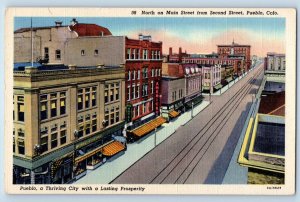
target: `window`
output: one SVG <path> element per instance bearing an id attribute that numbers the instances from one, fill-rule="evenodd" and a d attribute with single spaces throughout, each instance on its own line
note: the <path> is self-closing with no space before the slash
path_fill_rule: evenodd
<path id="1" fill-rule="evenodd" d="M 119 88 L 116 88 L 115 91 L 115 97 L 116 101 L 119 100 Z"/>
<path id="2" fill-rule="evenodd" d="M 143 49 L 143 59 L 146 59 L 144 60 L 148 59 L 148 50 L 147 49 Z"/>
<path id="3" fill-rule="evenodd" d="M 128 86 L 127 89 L 127 101 L 131 100 L 130 99 L 130 86 Z"/>
<path id="4" fill-rule="evenodd" d="M 60 101 L 60 115 L 62 115 L 66 114 L 66 99 L 65 98 L 61 98 Z"/>
<path id="5" fill-rule="evenodd" d="M 133 71 L 132 72 L 132 80 L 135 80 L 135 76 L 136 72 L 135 70 Z"/>
<path id="6" fill-rule="evenodd" d="M 131 54 L 131 59 L 135 59 L 135 49 L 132 49 Z"/>
<path id="7" fill-rule="evenodd" d="M 140 49 L 137 49 L 137 59 L 140 59 Z"/>
<path id="8" fill-rule="evenodd" d="M 119 122 L 120 118 L 119 117 L 119 111 L 117 111 L 116 114 L 116 122 Z"/>
<path id="9" fill-rule="evenodd" d="M 130 59 L 130 49 L 128 47 L 127 52 L 126 59 Z"/>
<path id="10" fill-rule="evenodd" d="M 143 113 L 146 113 L 147 105 L 145 102 L 143 105 Z"/>
<path id="11" fill-rule="evenodd" d="M 57 60 L 61 60 L 61 51 L 59 49 L 55 51 L 55 59 Z"/>
<path id="12" fill-rule="evenodd" d="M 158 59 L 162 58 L 161 57 L 160 51 L 158 51 Z"/>
<path id="13" fill-rule="evenodd" d="M 83 135 L 83 126 L 80 126 L 78 130 L 78 138 L 81 138 Z"/>
<path id="14" fill-rule="evenodd" d="M 148 78 L 148 68 L 143 68 L 143 78 Z"/>
<path id="15" fill-rule="evenodd" d="M 85 54 L 85 50 L 81 50 L 81 56 L 84 56 Z"/>
<path id="16" fill-rule="evenodd" d="M 131 99 L 135 99 L 135 86 L 133 84 L 131 92 Z"/>
<path id="17" fill-rule="evenodd" d="M 130 81 L 131 79 L 131 71 L 128 71 L 128 75 L 127 73 L 128 77 L 128 79 L 126 80 Z"/>
<path id="18" fill-rule="evenodd" d="M 48 118 L 47 115 L 47 102 L 43 102 L 42 101 L 41 106 L 40 112 L 41 120 L 44 120 Z"/>
<path id="19" fill-rule="evenodd" d="M 154 51 L 152 49 L 151 54 L 151 59 L 154 59 Z"/>
<path id="20" fill-rule="evenodd" d="M 18 121 L 24 122 L 25 118 L 24 109 L 25 111 L 24 104 L 24 96 L 18 96 Z"/>
<path id="21" fill-rule="evenodd" d="M 15 137 L 13 137 L 13 153 L 15 153 L 16 146 L 15 141 Z"/>
<path id="22" fill-rule="evenodd" d="M 41 147 L 40 145 L 41 153 L 42 153 L 48 150 L 48 136 L 44 136 L 46 137 L 42 137 L 41 140 Z"/>
<path id="23" fill-rule="evenodd" d="M 98 49 L 95 49 L 94 51 L 94 55 L 97 56 L 98 56 Z"/>
<path id="24" fill-rule="evenodd" d="M 105 90 L 104 95 L 105 93 L 105 103 L 108 103 L 108 90 Z"/>
<path id="25" fill-rule="evenodd" d="M 148 84 L 143 84 L 142 89 L 142 96 L 147 96 L 148 94 Z"/>
<path id="26" fill-rule="evenodd" d="M 135 92 L 136 93 L 135 98 L 139 98 L 140 96 L 140 86 L 138 84 Z"/>
<path id="27" fill-rule="evenodd" d="M 110 89 L 110 102 L 114 101 L 114 89 Z"/>
<path id="28" fill-rule="evenodd" d="M 79 96 L 78 94 L 77 104 L 77 108 L 78 110 L 82 110 L 83 108 L 83 96 L 81 93 Z"/>
<path id="29" fill-rule="evenodd" d="M 152 69 L 151 72 L 151 76 L 154 77 L 154 73 L 155 69 Z"/>
<path id="30" fill-rule="evenodd" d="M 110 124 L 114 124 L 114 114 L 113 112 L 110 116 Z"/>
<path id="31" fill-rule="evenodd" d="M 55 148 L 55 146 L 56 148 L 58 144 L 57 137 L 57 133 L 53 133 L 52 135 L 51 133 L 51 149 Z"/>
<path id="32" fill-rule="evenodd" d="M 153 95 L 154 91 L 154 83 L 155 82 L 151 81 L 151 92 Z"/>
<path id="33" fill-rule="evenodd" d="M 49 59 L 49 49 L 50 48 L 46 47 L 44 49 L 44 59 L 47 59 L 45 60 Z"/>
<path id="34" fill-rule="evenodd" d="M 51 103 L 51 117 L 53 117 L 57 116 L 57 105 L 56 107 L 57 103 L 56 105 L 56 100 L 52 100 Z"/>
<path id="35" fill-rule="evenodd" d="M 96 106 L 96 92 L 93 92 L 92 95 L 92 106 Z"/>
<path id="36" fill-rule="evenodd" d="M 97 129 L 97 119 L 93 119 L 92 122 L 92 132 L 95 132 Z"/>
<path id="37" fill-rule="evenodd" d="M 19 154 L 20 154 L 24 155 L 25 153 L 25 147 L 24 140 L 18 140 L 18 150 Z"/>
<path id="38" fill-rule="evenodd" d="M 24 131 L 20 129 L 18 132 L 18 137 L 25 137 L 25 135 Z"/>
<path id="39" fill-rule="evenodd" d="M 90 94 L 88 93 L 86 94 L 85 95 L 85 108 L 89 108 L 90 106 Z"/>
<path id="40" fill-rule="evenodd" d="M 86 123 L 85 129 L 85 133 L 86 135 L 90 134 L 90 128 L 91 126 L 89 122 L 87 125 Z"/>
<path id="41" fill-rule="evenodd" d="M 62 130 L 61 132 L 60 130 L 60 145 L 62 145 L 66 143 L 66 130 Z"/>
<path id="42" fill-rule="evenodd" d="M 138 70 L 137 76 L 137 80 L 141 79 L 140 78 L 140 70 Z"/>

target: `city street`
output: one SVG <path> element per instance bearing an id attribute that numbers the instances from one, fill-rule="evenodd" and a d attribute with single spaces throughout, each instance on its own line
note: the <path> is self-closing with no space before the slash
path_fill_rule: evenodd
<path id="1" fill-rule="evenodd" d="M 117 184 L 122 183 L 131 184 L 135 183 L 140 184 L 192 184 L 207 183 L 209 184 L 222 183 L 237 143 L 240 137 L 247 116 L 252 103 L 253 97 L 260 85 L 263 73 L 263 65 L 261 64 L 253 70 L 249 72 L 241 79 L 219 96 L 211 96 L 211 104 L 202 111 L 190 121 L 183 126 L 178 128 L 176 132 L 134 164 L 113 181 L 111 183 Z"/>

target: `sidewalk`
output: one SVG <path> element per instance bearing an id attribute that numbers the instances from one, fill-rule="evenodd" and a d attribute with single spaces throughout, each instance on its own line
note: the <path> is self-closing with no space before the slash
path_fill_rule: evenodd
<path id="1" fill-rule="evenodd" d="M 155 147 L 155 145 L 158 145 L 174 133 L 180 126 L 184 125 L 191 120 L 192 116 L 192 109 L 182 114 L 176 119 L 168 123 L 163 124 L 163 126 L 157 130 L 156 137 L 154 131 L 149 134 L 141 141 L 130 144 L 128 144 L 127 151 L 121 156 L 111 162 L 107 162 L 95 170 L 91 171 L 88 171 L 87 175 L 75 182 L 75 184 L 107 184 L 114 180 L 118 176 Z M 209 105 L 209 101 L 202 101 L 202 103 L 194 107 L 193 112 L 194 117 Z"/>
<path id="2" fill-rule="evenodd" d="M 237 161 L 244 138 L 247 128 L 249 121 L 251 117 L 255 116 L 257 108 L 258 100 L 257 102 L 257 98 L 253 104 L 252 104 L 250 109 L 244 126 L 237 144 L 232 157 L 229 165 L 223 180 L 222 184 L 247 184 L 248 176 L 248 169 L 249 168 L 240 166 Z"/>

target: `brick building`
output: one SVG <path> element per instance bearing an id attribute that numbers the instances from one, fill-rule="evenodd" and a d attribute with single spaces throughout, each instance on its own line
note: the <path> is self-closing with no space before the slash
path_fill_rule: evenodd
<path id="1" fill-rule="evenodd" d="M 188 55 L 186 51 L 184 52 L 182 52 L 182 48 L 180 46 L 179 49 L 178 53 L 173 53 L 172 47 L 169 47 L 169 49 L 168 62 L 173 63 L 182 63 L 183 56 L 184 57 L 189 57 L 189 53 Z"/>
<path id="2" fill-rule="evenodd" d="M 245 57 L 245 71 L 248 71 L 251 67 L 251 46 L 249 45 L 242 45 L 238 44 L 233 41 L 232 44 L 226 45 L 217 45 L 217 52 L 221 59 L 222 58 L 228 58 L 229 56 L 233 57 L 232 56 L 240 57 L 239 56 Z"/>

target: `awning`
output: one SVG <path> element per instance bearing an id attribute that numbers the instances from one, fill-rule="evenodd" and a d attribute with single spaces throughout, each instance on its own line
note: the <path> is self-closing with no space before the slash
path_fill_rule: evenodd
<path id="1" fill-rule="evenodd" d="M 113 143 L 113 141 L 111 141 L 107 143 L 103 145 L 102 145 L 99 147 L 87 153 L 82 156 L 80 156 L 75 159 L 75 163 L 81 162 L 82 161 L 94 155 L 99 152 L 100 152 L 104 153 L 101 151 L 105 148 L 102 148 L 110 144 L 111 143 Z"/>
<path id="2" fill-rule="evenodd" d="M 225 79 L 227 82 L 230 82 L 234 79 L 231 77 L 229 77 Z"/>
<path id="3" fill-rule="evenodd" d="M 164 118 L 160 116 L 153 120 L 145 124 L 138 128 L 133 130 L 132 133 L 137 136 L 140 137 L 150 132 L 156 128 L 160 126 L 164 123 L 166 122 L 166 118 L 165 120 Z"/>
<path id="4" fill-rule="evenodd" d="M 174 118 L 178 116 L 179 114 L 180 113 L 174 110 L 170 112 L 169 111 L 169 116 L 172 118 Z"/>
<path id="5" fill-rule="evenodd" d="M 104 147 L 103 146 L 103 150 L 102 154 L 106 156 L 112 156 L 125 149 L 125 146 L 121 143 L 117 141 L 115 141 L 109 144 Z"/>
<path id="6" fill-rule="evenodd" d="M 222 85 L 220 84 L 218 84 L 215 86 L 214 87 L 216 90 L 222 88 Z"/>

